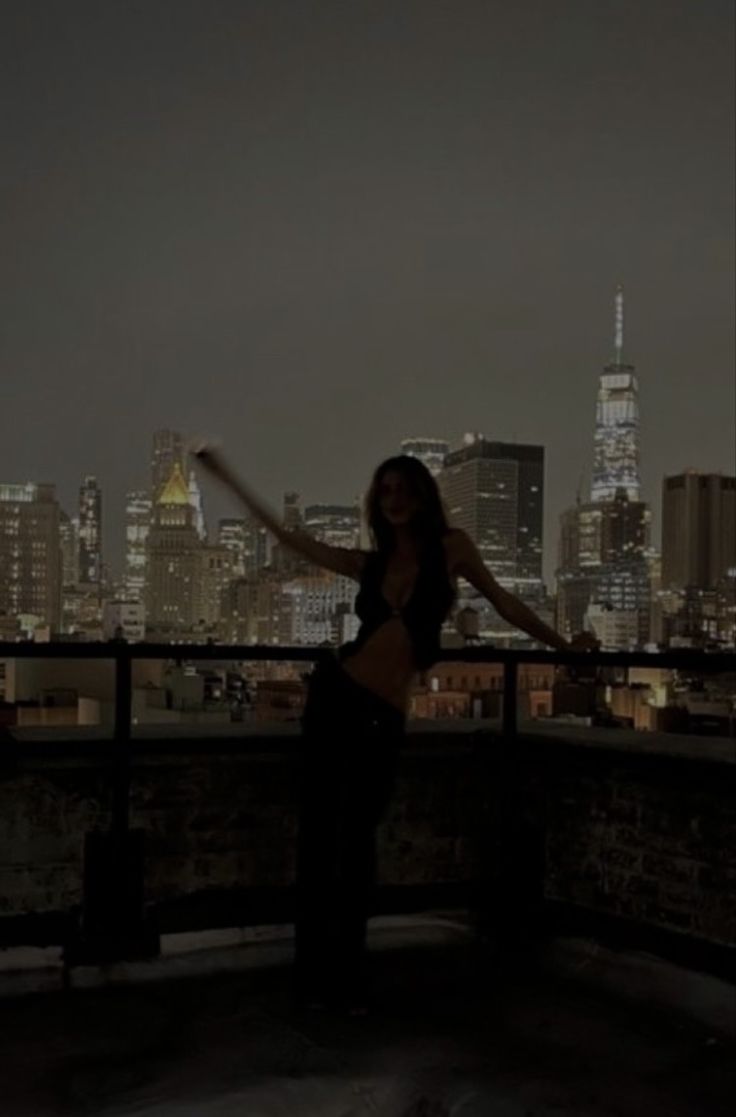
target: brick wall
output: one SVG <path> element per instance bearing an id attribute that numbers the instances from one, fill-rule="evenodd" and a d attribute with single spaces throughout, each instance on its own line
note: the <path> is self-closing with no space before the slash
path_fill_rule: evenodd
<path id="1" fill-rule="evenodd" d="M 714 942 L 736 945 L 736 767 L 680 758 L 621 756 L 578 749 L 558 767 L 547 766 L 546 897 L 575 903 L 610 914 L 682 931 Z M 536 769 L 532 763 L 527 770 L 531 777 Z"/>
<path id="2" fill-rule="evenodd" d="M 460 885 L 482 880 L 492 910 L 500 828 L 515 825 L 514 844 L 541 849 L 545 898 L 693 935 L 712 943 L 736 945 L 736 765 L 713 751 L 723 747 L 707 739 L 660 737 L 660 753 L 652 754 L 652 735 L 647 735 L 648 750 L 618 749 L 535 734 L 521 735 L 510 764 L 494 732 L 455 732 L 413 733 L 407 742 L 395 797 L 380 832 L 381 882 L 393 886 Z M 225 750 L 212 740 L 206 754 L 190 740 L 151 746 L 134 758 L 130 824 L 146 831 L 146 897 L 152 903 L 250 886 L 279 889 L 293 882 L 297 792 L 293 751 L 299 739 L 275 736 L 230 742 Z M 56 755 L 33 755 L 34 745 L 21 746 L 11 764 L 7 755 L 0 761 L 0 943 L 11 916 L 67 911 L 80 904 L 83 834 L 109 825 L 109 775 L 99 758 L 110 745 L 101 743 L 99 756 L 73 756 L 60 744 Z M 526 874 L 529 867 L 521 857 L 513 871 Z"/>

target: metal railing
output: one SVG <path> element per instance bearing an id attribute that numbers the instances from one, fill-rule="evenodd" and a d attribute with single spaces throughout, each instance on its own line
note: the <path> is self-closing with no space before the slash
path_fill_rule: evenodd
<path id="1" fill-rule="evenodd" d="M 295 662 L 314 663 L 334 655 L 334 649 L 314 646 L 128 643 L 122 639 L 105 642 L 0 642 L 0 658 L 89 659 L 114 661 L 115 705 L 113 740 L 118 761 L 113 802 L 113 829 L 120 832 L 127 829 L 129 804 L 129 743 L 131 739 L 132 705 L 132 670 L 134 662 L 142 660 L 203 661 L 209 660 Z M 583 669 L 641 667 L 688 670 L 711 675 L 736 670 L 736 654 L 699 652 L 689 649 L 653 653 L 641 652 L 564 652 L 537 650 L 504 649 L 479 644 L 460 648 L 442 649 L 440 662 L 498 663 L 503 666 L 502 734 L 509 745 L 517 735 L 518 667 L 526 663 Z"/>
<path id="2" fill-rule="evenodd" d="M 334 649 L 315 646 L 204 644 L 174 644 L 128 643 L 122 639 L 105 642 L 0 642 L 0 659 L 34 658 L 43 659 L 95 659 L 112 660 L 115 665 L 115 706 L 114 737 L 117 742 L 129 741 L 131 729 L 132 668 L 133 662 L 146 660 L 201 661 L 210 660 L 296 662 L 300 661 L 312 663 L 334 655 Z M 503 732 L 513 737 L 516 731 L 517 668 L 526 663 L 576 669 L 597 667 L 623 668 L 640 667 L 696 671 L 701 674 L 736 672 L 736 653 L 708 653 L 687 649 L 658 652 L 564 652 L 537 650 L 505 649 L 481 644 L 442 650 L 438 662 L 499 663 L 504 667 L 503 697 Z"/>
<path id="3" fill-rule="evenodd" d="M 130 803 L 133 664 L 146 660 L 165 660 L 177 662 L 220 661 L 256 662 L 260 661 L 313 663 L 334 655 L 334 649 L 325 647 L 204 644 L 131 644 L 117 639 L 106 643 L 49 642 L 0 642 L 0 659 L 72 659 L 113 661 L 115 686 L 113 748 L 104 750 L 111 767 L 111 818 L 104 851 L 85 852 L 85 907 L 88 912 L 80 943 L 66 951 L 71 961 L 100 956 L 110 958 L 152 953 L 152 934 L 146 931 L 142 890 L 142 848 L 136 852 L 130 827 Z M 503 674 L 500 762 L 511 793 L 504 800 L 502 828 L 510 852 L 514 841 L 514 765 L 517 730 L 518 667 L 524 664 L 563 666 L 587 679 L 599 669 L 643 667 L 676 670 L 710 675 L 736 671 L 736 655 L 725 653 L 707 653 L 686 649 L 654 653 L 566 652 L 500 649 L 489 645 L 476 645 L 442 650 L 438 663 L 501 663 Z M 107 876 L 106 891 L 99 882 Z M 97 869 L 89 870 L 90 861 L 97 863 Z M 111 891 L 111 882 L 117 882 L 117 891 Z"/>

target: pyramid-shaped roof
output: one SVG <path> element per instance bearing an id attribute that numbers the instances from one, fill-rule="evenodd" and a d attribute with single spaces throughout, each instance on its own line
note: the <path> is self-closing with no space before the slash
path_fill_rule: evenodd
<path id="1" fill-rule="evenodd" d="M 161 505 L 190 505 L 190 500 L 189 491 L 187 483 L 182 473 L 179 463 L 175 463 L 171 476 L 164 486 L 158 498 L 157 503 Z"/>

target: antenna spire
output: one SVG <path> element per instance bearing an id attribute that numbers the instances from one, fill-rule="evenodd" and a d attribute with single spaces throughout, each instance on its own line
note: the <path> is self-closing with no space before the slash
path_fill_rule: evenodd
<path id="1" fill-rule="evenodd" d="M 619 283 L 616 289 L 615 304 L 615 364 L 619 365 L 623 365 L 623 316 L 624 312 L 623 299 L 623 287 Z"/>

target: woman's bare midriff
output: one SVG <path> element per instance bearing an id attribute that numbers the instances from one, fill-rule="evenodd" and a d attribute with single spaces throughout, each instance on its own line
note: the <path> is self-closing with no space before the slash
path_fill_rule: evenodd
<path id="1" fill-rule="evenodd" d="M 353 680 L 396 707 L 405 714 L 408 709 L 413 678 L 417 671 L 414 661 L 410 635 L 401 617 L 397 616 L 388 619 L 376 629 L 359 649 L 342 660 L 341 666 Z M 452 533 L 443 539 L 448 567 L 448 576 L 457 594 L 457 581 L 451 556 Z"/>
<path id="2" fill-rule="evenodd" d="M 403 712 L 407 710 L 413 676 L 417 670 L 414 665 L 411 639 L 402 619 L 393 616 L 383 623 L 356 652 L 346 657 L 341 664 L 342 668 L 355 682 L 368 689 Z"/>

